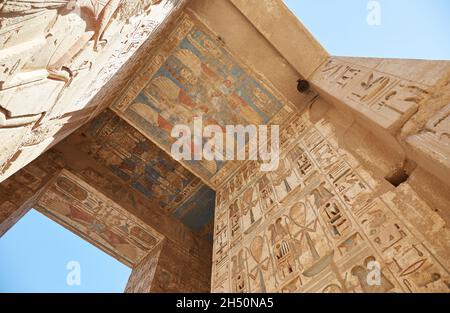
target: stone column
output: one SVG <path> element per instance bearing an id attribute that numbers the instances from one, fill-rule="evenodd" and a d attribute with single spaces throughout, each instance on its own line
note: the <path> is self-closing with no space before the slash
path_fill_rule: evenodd
<path id="1" fill-rule="evenodd" d="M 205 258 L 200 262 L 180 249 L 177 244 L 165 239 L 161 244 L 156 247 L 136 266 L 135 266 L 127 284 L 125 291 L 127 293 L 169 292 L 209 292 L 210 281 L 205 277 L 204 272 L 210 260 Z"/>
<path id="2" fill-rule="evenodd" d="M 63 168 L 63 162 L 55 153 L 46 153 L 40 157 L 34 162 L 30 164 L 0 184 L 0 237 L 4 235 L 15 223 L 33 207 L 34 202 L 45 185 L 56 174 Z"/>
<path id="3" fill-rule="evenodd" d="M 132 273 L 129 278 L 124 293 L 148 293 L 152 290 L 153 283 L 155 280 L 155 273 L 157 268 L 161 250 L 162 245 L 161 244 L 156 247 L 138 264 L 134 267 Z"/>

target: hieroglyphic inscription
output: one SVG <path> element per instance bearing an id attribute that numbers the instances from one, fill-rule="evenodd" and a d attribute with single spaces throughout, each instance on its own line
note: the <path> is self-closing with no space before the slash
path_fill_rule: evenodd
<path id="1" fill-rule="evenodd" d="M 277 171 L 270 173 L 258 172 L 257 162 L 248 162 L 237 175 L 223 185 L 217 193 L 216 226 L 212 290 L 218 292 L 228 291 L 237 292 L 426 292 L 434 291 L 448 292 L 449 273 L 405 224 L 381 198 L 373 194 L 373 186 L 366 181 L 366 173 L 362 167 L 348 161 L 348 153 L 341 149 L 337 150 L 332 141 L 322 134 L 320 127 L 311 123 L 303 116 L 296 116 L 281 132 L 281 144 L 283 148 L 280 165 Z M 367 277 L 374 260 L 381 265 L 380 285 L 368 284 Z M 287 133 L 296 134 L 294 139 Z"/>

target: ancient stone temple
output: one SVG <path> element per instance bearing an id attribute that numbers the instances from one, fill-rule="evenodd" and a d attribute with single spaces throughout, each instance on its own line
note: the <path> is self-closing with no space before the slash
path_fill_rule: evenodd
<path id="1" fill-rule="evenodd" d="M 450 292 L 450 62 L 336 57 L 330 56 L 280 0 L 139 0 L 71 1 L 1 0 L 0 13 L 0 236 L 33 207 L 133 269 L 125 292 Z M 280 125 L 280 150 L 279 168 L 264 173 L 258 160 L 175 160 L 171 155 L 173 125 L 190 124 L 199 115 L 205 125 Z M 375 263 L 380 265 L 379 284 L 369 284 L 367 278 Z"/>

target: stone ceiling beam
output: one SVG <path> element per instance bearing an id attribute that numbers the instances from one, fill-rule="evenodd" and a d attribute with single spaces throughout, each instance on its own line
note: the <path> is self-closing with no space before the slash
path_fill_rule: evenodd
<path id="1" fill-rule="evenodd" d="M 298 72 L 304 78 L 309 78 L 312 73 L 329 57 L 328 53 L 299 20 L 287 7 L 282 0 L 229 0 L 254 26 L 273 46 Z"/>
<path id="2" fill-rule="evenodd" d="M 56 5 L 44 4 L 39 7 L 39 14 L 33 14 L 33 1 L 27 6 L 15 8 L 15 1 L 9 1 L 0 9 L 2 29 L 0 39 L 0 135 L 5 143 L 0 152 L 0 181 L 4 180 L 47 150 L 90 119 L 94 117 L 117 97 L 123 88 L 137 70 L 157 39 L 163 36 L 167 29 L 189 1 L 185 0 L 139 1 L 123 0 L 119 6 L 117 1 L 107 1 L 102 3 L 100 8 L 109 14 L 101 14 L 94 19 L 87 19 L 83 12 L 94 9 L 88 6 L 82 9 L 70 11 L 65 5 L 65 1 L 61 1 Z M 86 30 L 98 27 L 100 31 L 96 33 Z M 10 14 L 9 10 L 21 12 L 22 15 Z M 81 113 L 84 118 L 76 121 Z"/>

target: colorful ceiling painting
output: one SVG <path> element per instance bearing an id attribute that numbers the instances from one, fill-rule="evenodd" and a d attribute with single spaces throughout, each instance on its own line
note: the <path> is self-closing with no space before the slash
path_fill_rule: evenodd
<path id="1" fill-rule="evenodd" d="M 178 218 L 186 225 L 196 232 L 205 236 L 212 241 L 212 229 L 210 229 L 210 225 L 214 218 L 214 210 L 205 208 L 215 208 L 215 194 L 211 197 L 211 190 L 208 186 L 204 185 L 196 192 L 174 211 L 174 216 Z M 198 209 L 199 206 L 205 209 Z"/>
<path id="2" fill-rule="evenodd" d="M 82 149 L 96 160 L 110 169 L 116 176 L 152 201 L 157 201 L 162 208 L 175 217 L 181 220 L 190 228 L 207 236 L 208 234 L 202 231 L 213 221 L 215 192 L 207 186 L 198 178 L 141 134 L 134 128 L 110 110 L 106 110 L 81 130 L 85 141 Z M 197 216 L 194 222 L 191 216 Z"/>
<path id="3" fill-rule="evenodd" d="M 112 107 L 115 111 L 164 150 L 170 152 L 171 146 L 175 140 L 170 134 L 173 127 L 178 124 L 193 126 L 194 117 L 202 117 L 204 125 L 252 125 L 268 124 L 288 116 L 289 109 L 286 102 L 245 66 L 229 53 L 220 41 L 192 17 L 186 15 L 155 57 L 150 62 L 149 66 L 131 83 L 128 92 Z M 240 164 L 236 162 L 210 161 L 183 161 L 185 165 L 215 189 Z"/>

